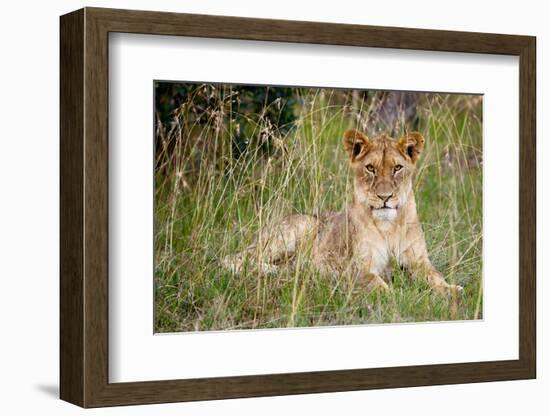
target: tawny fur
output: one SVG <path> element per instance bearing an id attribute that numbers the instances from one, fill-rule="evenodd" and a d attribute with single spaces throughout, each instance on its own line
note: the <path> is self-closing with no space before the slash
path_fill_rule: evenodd
<path id="1" fill-rule="evenodd" d="M 411 133 L 397 140 L 384 135 L 370 139 L 359 131 L 349 130 L 344 133 L 343 144 L 349 157 L 354 179 L 353 195 L 351 204 L 338 213 L 328 213 L 321 216 L 299 215 L 289 216 L 277 224 L 272 224 L 261 231 L 255 243 L 240 253 L 223 259 L 223 266 L 240 273 L 246 261 L 267 273 L 275 272 L 280 265 L 291 260 L 297 252 L 311 246 L 311 261 L 318 270 L 330 273 L 350 272 L 365 278 L 368 290 L 385 290 L 389 288 L 384 278 L 388 276 L 392 257 L 414 277 L 423 278 L 438 294 L 455 293 L 462 290 L 461 286 L 448 284 L 430 262 L 421 225 L 418 219 L 412 184 L 412 179 L 418 159 L 424 147 L 424 138 L 418 133 Z"/>

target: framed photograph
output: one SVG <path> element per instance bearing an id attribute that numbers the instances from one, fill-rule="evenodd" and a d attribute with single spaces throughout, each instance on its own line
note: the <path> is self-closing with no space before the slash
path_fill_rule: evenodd
<path id="1" fill-rule="evenodd" d="M 60 398 L 83 407 L 92 407 L 523 379 L 536 377 L 535 288 L 536 209 L 535 172 L 535 37 L 91 8 L 61 16 L 61 211 Z"/>

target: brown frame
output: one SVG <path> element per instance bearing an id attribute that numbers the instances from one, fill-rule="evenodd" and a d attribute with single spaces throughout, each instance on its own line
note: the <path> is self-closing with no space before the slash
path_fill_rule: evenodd
<path id="1" fill-rule="evenodd" d="M 60 397 L 64 400 L 85 407 L 137 404 L 358 390 L 536 378 L 536 274 L 536 175 L 535 158 L 536 90 L 536 38 L 525 36 L 428 30 L 198 15 L 92 8 L 86 8 L 62 16 L 60 20 L 60 109 L 61 115 L 60 194 Z M 109 32 L 118 32 L 356 46 L 510 55 L 519 56 L 520 76 L 520 142 L 520 192 L 519 337 L 519 359 L 515 360 L 281 374 L 123 383 L 109 383 L 108 374 L 108 38 Z"/>

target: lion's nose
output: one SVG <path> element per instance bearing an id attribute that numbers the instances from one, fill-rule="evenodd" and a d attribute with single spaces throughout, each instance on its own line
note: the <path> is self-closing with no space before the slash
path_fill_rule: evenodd
<path id="1" fill-rule="evenodd" d="M 393 194 L 391 193 L 378 193 L 377 196 L 379 198 L 385 203 L 386 202 L 391 198 Z"/>

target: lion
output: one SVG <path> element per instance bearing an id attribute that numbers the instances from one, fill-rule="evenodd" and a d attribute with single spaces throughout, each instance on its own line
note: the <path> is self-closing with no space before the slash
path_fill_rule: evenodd
<path id="1" fill-rule="evenodd" d="M 437 294 L 455 294 L 463 290 L 461 286 L 448 283 L 430 261 L 422 228 L 418 218 L 412 180 L 419 157 L 426 141 L 419 132 L 411 132 L 396 140 L 385 134 L 372 138 L 357 130 L 351 128 L 343 134 L 343 146 L 348 155 L 353 178 L 352 203 L 339 212 L 320 215 L 292 215 L 262 229 L 254 243 L 238 254 L 225 257 L 222 261 L 222 265 L 236 273 L 242 272 L 245 262 L 254 265 L 264 272 L 275 273 L 283 263 L 291 261 L 298 251 L 310 245 L 312 265 L 321 272 L 334 273 L 351 272 L 364 279 L 367 292 L 390 290 L 387 281 L 391 274 L 390 266 L 392 258 L 414 278 L 423 278 Z"/>

